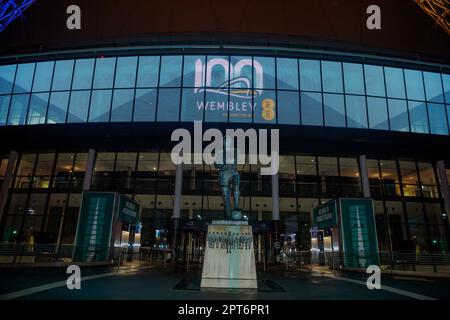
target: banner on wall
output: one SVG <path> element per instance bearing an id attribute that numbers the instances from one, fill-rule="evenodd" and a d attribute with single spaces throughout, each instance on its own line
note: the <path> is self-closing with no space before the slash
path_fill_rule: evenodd
<path id="1" fill-rule="evenodd" d="M 317 229 L 322 229 L 328 227 L 335 227 L 337 224 L 337 204 L 336 200 L 330 200 L 317 207 L 313 209 L 313 226 L 319 228 Z"/>

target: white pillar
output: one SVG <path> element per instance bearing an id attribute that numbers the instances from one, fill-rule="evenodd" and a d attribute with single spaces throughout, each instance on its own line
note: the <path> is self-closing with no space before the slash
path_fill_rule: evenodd
<path id="1" fill-rule="evenodd" d="M 96 152 L 94 149 L 89 149 L 88 154 L 88 156 L 86 168 L 85 175 L 83 183 L 83 191 L 87 191 L 91 189 L 92 178 L 94 171 Z"/>
<path id="2" fill-rule="evenodd" d="M 450 214 L 450 195 L 449 184 L 446 172 L 444 161 L 441 160 L 436 162 L 436 168 L 440 185 L 442 197 L 444 200 L 445 205 L 445 209 L 447 216 L 447 220 L 450 224 L 449 218 Z"/>
<path id="3" fill-rule="evenodd" d="M 366 198 L 370 198 L 371 196 L 369 180 L 368 174 L 367 163 L 366 155 L 359 155 L 360 172 L 362 184 L 363 196 Z"/>
<path id="4" fill-rule="evenodd" d="M 1 221 L 3 213 L 6 203 L 8 195 L 9 188 L 12 180 L 15 163 L 17 159 L 17 152 L 15 151 L 10 151 L 6 170 L 5 175 L 0 191 L 0 221 Z"/>
<path id="5" fill-rule="evenodd" d="M 280 221 L 279 203 L 280 202 L 279 195 L 279 178 L 278 173 L 273 175 L 272 176 L 272 220 Z"/>
<path id="6" fill-rule="evenodd" d="M 173 209 L 173 214 L 172 218 L 177 219 L 181 218 L 181 204 L 182 186 L 183 172 L 183 168 L 182 164 L 178 164 L 180 165 L 176 165 L 175 182 L 174 200 Z"/>

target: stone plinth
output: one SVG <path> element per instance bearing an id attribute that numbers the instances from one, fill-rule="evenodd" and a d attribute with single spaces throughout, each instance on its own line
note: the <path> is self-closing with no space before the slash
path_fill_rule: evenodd
<path id="1" fill-rule="evenodd" d="M 208 230 L 205 254 L 203 265 L 201 283 L 201 288 L 236 288 L 257 289 L 257 281 L 255 261 L 253 246 L 253 238 L 252 227 L 243 222 L 225 221 L 220 224 L 214 223 L 208 226 Z"/>

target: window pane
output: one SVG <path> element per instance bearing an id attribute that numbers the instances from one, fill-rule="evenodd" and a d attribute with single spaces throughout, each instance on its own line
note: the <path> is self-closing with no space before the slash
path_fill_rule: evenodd
<path id="1" fill-rule="evenodd" d="M 391 130 L 396 131 L 409 131 L 409 123 L 407 110 L 406 101 L 402 100 L 388 99 L 388 108 L 389 112 L 390 126 Z"/>
<path id="2" fill-rule="evenodd" d="M 30 95 L 28 94 L 21 94 L 19 95 L 13 95 L 12 98 L 9 115 L 8 120 L 8 125 L 21 125 L 25 124 L 25 123 Z"/>
<path id="3" fill-rule="evenodd" d="M 435 176 L 433 167 L 431 163 L 423 162 L 418 162 L 419 173 L 420 179 L 422 184 L 429 185 L 436 185 L 436 178 Z"/>
<path id="4" fill-rule="evenodd" d="M 204 93 L 200 94 L 195 93 L 193 88 L 184 88 L 182 96 L 181 117 L 181 121 L 192 121 L 196 120 L 203 121 L 203 103 Z M 207 108 L 208 112 L 217 112 L 221 106 L 224 111 L 225 104 L 218 105 L 216 101 L 212 100 L 207 102 Z M 202 100 L 198 100 L 199 97 Z"/>
<path id="5" fill-rule="evenodd" d="M 301 119 L 303 125 L 316 125 L 323 126 L 322 98 L 321 93 L 307 93 L 301 92 Z"/>
<path id="6" fill-rule="evenodd" d="M 277 95 L 278 101 L 278 123 L 283 124 L 296 124 L 296 125 L 300 124 L 300 116 L 299 97 L 299 93 L 297 92 L 282 91 L 278 91 Z"/>
<path id="7" fill-rule="evenodd" d="M 180 89 L 159 89 L 158 102 L 157 121 L 172 121 L 179 122 L 179 115 L 180 93 Z"/>
<path id="8" fill-rule="evenodd" d="M 259 95 L 254 98 L 253 111 L 254 123 L 276 123 L 276 119 L 277 119 L 276 115 L 277 111 L 275 91 L 273 90 L 269 90 L 265 89 L 262 95 Z M 251 110 L 253 106 L 249 105 L 246 107 Z M 244 104 L 242 104 L 242 111 L 244 111 Z"/>
<path id="9" fill-rule="evenodd" d="M 16 69 L 16 65 L 3 65 L 5 66 L 0 66 L 0 94 L 9 94 L 13 91 L 12 90 Z"/>
<path id="10" fill-rule="evenodd" d="M 205 77 L 206 81 L 204 85 L 200 79 L 201 73 L 199 72 L 197 76 L 196 86 L 199 87 L 205 86 L 211 88 L 219 88 L 223 86 L 229 79 L 230 75 L 229 61 L 229 57 L 225 56 L 208 56 L 207 58 L 206 73 Z M 242 83 L 243 82 L 239 82 L 235 85 L 231 83 L 231 86 L 241 87 Z M 251 69 L 252 63 L 250 59 L 250 77 L 251 75 Z M 251 86 L 251 79 L 249 82 Z M 240 68 L 242 72 L 242 68 L 240 67 Z"/>
<path id="11" fill-rule="evenodd" d="M 297 59 L 277 58 L 277 88 L 279 89 L 294 90 L 298 90 L 299 86 L 298 85 L 298 72 Z"/>
<path id="12" fill-rule="evenodd" d="M 275 59 L 267 57 L 253 57 L 253 67 L 254 87 L 257 88 L 275 89 Z"/>
<path id="13" fill-rule="evenodd" d="M 132 118 L 132 114 L 134 95 L 134 89 L 118 89 L 114 91 L 111 115 L 111 122 L 130 122 Z"/>
<path id="14" fill-rule="evenodd" d="M 322 66 L 323 88 L 323 92 L 339 93 L 343 93 L 342 76 L 342 70 L 341 63 L 339 62 L 326 61 L 322 61 Z"/>
<path id="15" fill-rule="evenodd" d="M 442 74 L 443 88 L 444 88 L 445 100 L 447 104 L 450 104 L 450 75 L 448 74 Z"/>
<path id="16" fill-rule="evenodd" d="M 347 120 L 347 127 L 352 128 L 367 128 L 368 124 L 367 125 L 366 102 L 364 96 L 359 96 L 345 95 L 346 102 Z"/>
<path id="17" fill-rule="evenodd" d="M 212 122 L 228 122 L 228 95 L 217 92 L 206 91 L 206 101 L 207 105 L 204 111 L 204 115 L 205 121 Z M 203 110 L 204 108 L 202 100 L 204 95 L 198 92 L 198 96 L 196 104 L 200 104 L 200 109 Z M 213 100 L 215 103 L 215 108 L 211 108 L 210 104 Z"/>
<path id="18" fill-rule="evenodd" d="M 343 95 L 337 94 L 323 94 L 324 104 L 325 126 L 338 127 L 346 127 L 345 118 L 345 108 L 344 99 Z"/>
<path id="19" fill-rule="evenodd" d="M 243 99 L 240 97 L 230 94 L 229 117 L 229 122 L 240 122 L 251 123 L 253 116 L 253 105 L 251 99 Z"/>
<path id="20" fill-rule="evenodd" d="M 423 83 L 422 75 L 422 71 L 410 70 L 404 69 L 406 86 L 407 95 L 408 99 L 419 100 L 423 101 L 425 100 Z"/>
<path id="21" fill-rule="evenodd" d="M 230 88 L 239 88 L 248 89 L 254 87 L 255 83 L 253 77 L 254 73 L 253 62 L 252 57 L 244 56 L 230 56 L 230 65 L 234 67 L 229 69 L 230 77 Z M 224 60 L 213 69 L 212 72 L 217 75 L 214 77 L 221 78 L 225 77 L 228 80 L 228 76 L 226 75 L 228 67 L 227 68 L 226 60 Z M 239 94 L 243 90 L 231 90 L 231 92 Z M 210 62 L 209 61 L 207 73 L 209 73 L 209 66 Z M 261 78 L 259 78 L 257 82 L 261 82 Z"/>
<path id="22" fill-rule="evenodd" d="M 447 114 L 446 116 L 445 106 L 440 104 L 430 103 L 427 104 L 429 117 L 431 133 L 433 134 L 448 135 Z"/>
<path id="23" fill-rule="evenodd" d="M 9 106 L 11 98 L 10 94 L 5 96 L 0 96 L 0 126 L 5 125 L 7 120 Z"/>
<path id="24" fill-rule="evenodd" d="M 17 68 L 17 72 L 15 80 L 14 89 L 14 93 L 26 93 L 31 91 L 32 80 L 35 67 L 35 63 L 29 63 L 25 64 L 19 64 Z"/>
<path id="25" fill-rule="evenodd" d="M 110 113 L 112 90 L 94 90 L 92 93 L 90 108 L 89 115 L 89 122 L 108 122 Z"/>
<path id="26" fill-rule="evenodd" d="M 386 96 L 385 89 L 383 70 L 383 67 L 379 66 L 368 65 L 364 65 L 364 69 L 366 89 L 366 94 L 376 96 Z"/>
<path id="27" fill-rule="evenodd" d="M 66 60 L 64 61 L 56 61 L 55 68 L 52 85 L 52 91 L 69 90 L 71 86 L 74 63 L 74 60 Z"/>
<path id="28" fill-rule="evenodd" d="M 27 124 L 45 124 L 46 120 L 47 107 L 48 105 L 49 93 L 36 93 L 31 95 L 31 99 L 28 114 Z"/>
<path id="29" fill-rule="evenodd" d="M 160 62 L 160 56 L 139 56 L 139 63 L 137 83 L 137 87 L 157 87 L 158 83 L 159 66 Z"/>
<path id="30" fill-rule="evenodd" d="M 408 105 L 411 127 L 411 132 L 422 133 L 429 133 L 428 121 L 426 105 L 424 102 L 408 101 Z"/>
<path id="31" fill-rule="evenodd" d="M 443 92 L 442 84 L 441 81 L 441 77 L 439 73 L 425 72 L 423 72 L 427 101 L 431 102 L 444 103 Z"/>
<path id="32" fill-rule="evenodd" d="M 49 62 L 40 62 L 36 64 L 36 68 L 35 73 L 33 85 L 33 92 L 36 92 L 49 91 L 52 78 L 54 64 L 53 60 Z"/>
<path id="33" fill-rule="evenodd" d="M 72 91 L 70 99 L 69 113 L 67 123 L 83 123 L 87 122 L 89 102 L 90 96 L 90 91 Z"/>
<path id="34" fill-rule="evenodd" d="M 353 94 L 361 94 L 361 95 L 365 94 L 364 86 L 364 82 L 362 66 L 361 64 L 347 63 L 343 63 L 344 76 L 345 86 L 345 92 Z"/>
<path id="35" fill-rule="evenodd" d="M 93 89 L 103 89 L 112 88 L 113 81 L 115 68 L 116 58 L 97 58 L 96 60 L 94 80 Z"/>
<path id="36" fill-rule="evenodd" d="M 160 82 L 160 86 L 165 87 L 179 87 L 181 84 L 181 74 L 182 56 L 163 56 L 161 59 L 161 67 Z"/>
<path id="37" fill-rule="evenodd" d="M 72 89 L 90 89 L 92 84 L 92 80 L 94 64 L 95 60 L 93 59 L 83 59 L 79 60 L 76 60 L 75 67 L 75 71 L 74 73 Z"/>
<path id="38" fill-rule="evenodd" d="M 321 80 L 320 61 L 312 60 L 306 60 L 300 59 L 299 61 L 300 75 L 300 86 L 301 90 L 310 91 L 321 91 L 322 89 Z"/>
<path id="39" fill-rule="evenodd" d="M 384 130 L 389 130 L 388 115 L 386 101 L 386 99 L 384 98 L 367 97 L 368 108 L 369 122 L 369 128 L 373 129 Z"/>
<path id="40" fill-rule="evenodd" d="M 117 57 L 117 63 L 115 79 L 115 88 L 131 88 L 135 86 L 136 78 L 137 57 Z"/>
<path id="41" fill-rule="evenodd" d="M 406 98 L 405 95 L 404 81 L 403 77 L 403 73 L 402 69 L 396 68 L 386 67 L 384 68 L 385 72 L 386 83 L 387 95 L 388 97 L 397 98 Z"/>
<path id="42" fill-rule="evenodd" d="M 205 67 L 204 69 L 205 61 L 205 56 L 193 56 L 187 55 L 189 56 L 184 56 L 183 77 L 183 87 L 195 87 L 200 88 L 204 87 L 205 75 Z"/>
<path id="43" fill-rule="evenodd" d="M 401 161 L 399 162 L 402 181 L 403 184 L 417 184 L 419 183 L 418 178 L 417 169 L 414 161 Z"/>
<path id="44" fill-rule="evenodd" d="M 156 105 L 157 89 L 137 89 L 136 92 L 134 111 L 134 122 L 149 121 L 155 121 Z"/>
<path id="45" fill-rule="evenodd" d="M 47 123 L 65 123 L 68 105 L 69 96 L 69 92 L 53 92 L 50 97 L 50 101 L 48 109 Z"/>

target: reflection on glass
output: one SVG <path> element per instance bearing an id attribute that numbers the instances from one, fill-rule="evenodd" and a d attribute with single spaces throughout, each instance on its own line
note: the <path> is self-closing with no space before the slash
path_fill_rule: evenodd
<path id="1" fill-rule="evenodd" d="M 299 78 L 298 71 L 297 59 L 279 58 L 276 59 L 277 67 L 277 89 L 286 90 L 298 90 L 299 86 L 298 85 Z"/>
<path id="2" fill-rule="evenodd" d="M 13 84 L 16 71 L 16 65 L 2 65 L 4 66 L 0 66 L 0 95 L 3 94 L 10 94 L 12 91 Z"/>
<path id="3" fill-rule="evenodd" d="M 92 93 L 89 112 L 89 117 L 88 122 L 108 122 L 109 120 L 111 104 L 112 90 L 94 90 Z"/>
<path id="4" fill-rule="evenodd" d="M 432 134 L 444 135 L 448 135 L 448 130 L 447 117 L 445 107 L 445 105 L 433 103 L 427 103 L 427 106 L 430 124 L 430 130 Z"/>
<path id="5" fill-rule="evenodd" d="M 315 60 L 311 60 L 299 59 L 300 77 L 300 89 L 306 91 L 321 91 L 322 89 L 321 78 L 320 61 Z"/>
<path id="6" fill-rule="evenodd" d="M 340 62 L 328 61 L 321 61 L 322 69 L 322 73 L 323 91 L 333 93 L 343 93 L 342 76 L 342 67 Z"/>
<path id="7" fill-rule="evenodd" d="M 158 96 L 158 104 L 157 121 L 171 121 L 175 122 L 179 121 L 180 92 L 180 89 L 160 89 Z"/>
<path id="8" fill-rule="evenodd" d="M 345 108 L 344 99 L 343 95 L 339 94 L 324 94 L 323 96 L 324 102 L 324 106 L 325 126 L 336 127 L 346 127 L 345 116 Z"/>
<path id="9" fill-rule="evenodd" d="M 403 70 L 399 68 L 384 67 L 385 75 L 387 93 L 387 96 L 392 98 L 396 98 L 405 99 L 405 91 L 403 75 Z"/>
<path id="10" fill-rule="evenodd" d="M 130 122 L 132 119 L 133 106 L 134 94 L 134 89 L 115 89 L 113 95 L 112 107 L 111 114 L 111 122 Z"/>
<path id="11" fill-rule="evenodd" d="M 93 87 L 95 89 L 103 89 L 112 88 L 113 81 L 116 61 L 116 58 L 97 58 L 96 60 Z"/>
<path id="12" fill-rule="evenodd" d="M 0 96 L 0 126 L 6 125 L 8 114 L 9 107 L 11 98 L 11 96 L 7 95 L 3 96 Z"/>
<path id="13" fill-rule="evenodd" d="M 70 90 L 74 65 L 75 64 L 74 60 L 63 60 L 61 61 L 56 61 L 54 71 L 52 86 L 52 90 L 55 91 L 66 90 Z"/>
<path id="14" fill-rule="evenodd" d="M 388 99 L 388 108 L 389 112 L 390 126 L 391 130 L 396 131 L 409 131 L 409 124 L 407 108 L 405 100 Z"/>
<path id="15" fill-rule="evenodd" d="M 311 93 L 301 92 L 301 119 L 303 125 L 314 125 L 323 126 L 322 100 L 322 95 L 319 93 Z"/>
<path id="16" fill-rule="evenodd" d="M 75 70 L 74 74 L 73 79 L 72 89 L 76 90 L 79 89 L 90 89 L 92 85 L 93 69 L 94 69 L 95 59 L 80 59 L 75 61 Z"/>
<path id="17" fill-rule="evenodd" d="M 364 70 L 366 90 L 366 95 L 378 96 L 382 97 L 386 95 L 385 88 L 384 78 L 383 67 L 379 66 L 368 65 L 364 65 Z"/>
<path id="18" fill-rule="evenodd" d="M 408 101 L 408 105 L 411 127 L 411 132 L 422 133 L 429 133 L 429 128 L 427 119 L 428 119 L 426 106 L 425 102 L 412 101 Z"/>
<path id="19" fill-rule="evenodd" d="M 27 93 L 31 91 L 32 82 L 34 73 L 35 65 L 35 63 L 28 63 L 26 64 L 19 64 L 17 68 L 14 87 L 14 93 Z"/>
<path id="20" fill-rule="evenodd" d="M 46 121 L 47 107 L 48 105 L 49 93 L 36 93 L 32 94 L 29 108 L 28 115 L 27 124 L 44 124 Z"/>
<path id="21" fill-rule="evenodd" d="M 388 114 L 387 109 L 386 99 L 384 98 L 367 97 L 367 102 L 369 121 L 369 128 L 373 129 L 384 130 L 389 130 Z"/>
<path id="22" fill-rule="evenodd" d="M 28 106 L 30 95 L 28 94 L 20 94 L 18 95 L 13 95 L 11 101 L 10 109 L 8 119 L 8 125 L 23 125 L 25 124 Z"/>
<path id="23" fill-rule="evenodd" d="M 135 86 L 136 76 L 137 57 L 117 57 L 117 63 L 115 79 L 115 85 L 114 83 L 115 88 L 131 88 Z"/>
<path id="24" fill-rule="evenodd" d="M 69 92 L 52 92 L 50 98 L 48 109 L 47 123 L 65 123 L 66 119 L 67 112 L 69 99 Z"/>
<path id="25" fill-rule="evenodd" d="M 358 94 L 363 95 L 365 94 L 364 81 L 362 66 L 361 64 L 349 63 L 343 63 L 344 76 L 345 88 L 345 92 L 351 94 Z"/>
<path id="26" fill-rule="evenodd" d="M 346 103 L 347 119 L 347 127 L 354 128 L 367 128 L 368 124 L 367 125 L 366 102 L 364 96 L 360 96 L 346 95 L 345 98 Z"/>
<path id="27" fill-rule="evenodd" d="M 406 86 L 407 97 L 408 99 L 424 101 L 425 99 L 425 95 L 422 76 L 422 72 L 421 71 L 404 69 Z"/>
<path id="28" fill-rule="evenodd" d="M 138 75 L 137 80 L 137 87 L 157 87 L 158 83 L 159 68 L 160 62 L 160 56 L 140 56 L 139 59 Z"/>
<path id="29" fill-rule="evenodd" d="M 161 61 L 160 81 L 159 83 L 161 87 L 180 87 L 181 83 L 182 56 L 162 56 Z"/>
<path id="30" fill-rule="evenodd" d="M 424 81 L 425 85 L 425 90 L 427 101 L 432 102 L 440 103 L 444 103 L 443 93 L 442 89 L 441 77 L 439 73 L 427 72 L 423 72 Z"/>
<path id="31" fill-rule="evenodd" d="M 136 92 L 134 108 L 134 116 L 133 121 L 137 122 L 148 121 L 154 121 L 155 119 L 156 109 L 157 89 L 137 89 Z"/>
<path id="32" fill-rule="evenodd" d="M 281 91 L 277 91 L 278 109 L 278 124 L 287 124 L 300 125 L 300 115 L 299 96 L 299 92 Z"/>
<path id="33" fill-rule="evenodd" d="M 40 62 L 36 64 L 35 74 L 33 84 L 33 92 L 36 92 L 49 91 L 50 89 L 52 77 L 54 65 L 54 64 L 53 60 L 49 62 Z"/>
<path id="34" fill-rule="evenodd" d="M 91 92 L 89 91 L 72 91 L 70 99 L 69 111 L 68 116 L 67 123 L 83 123 L 87 122 L 88 114 L 89 101 Z"/>

